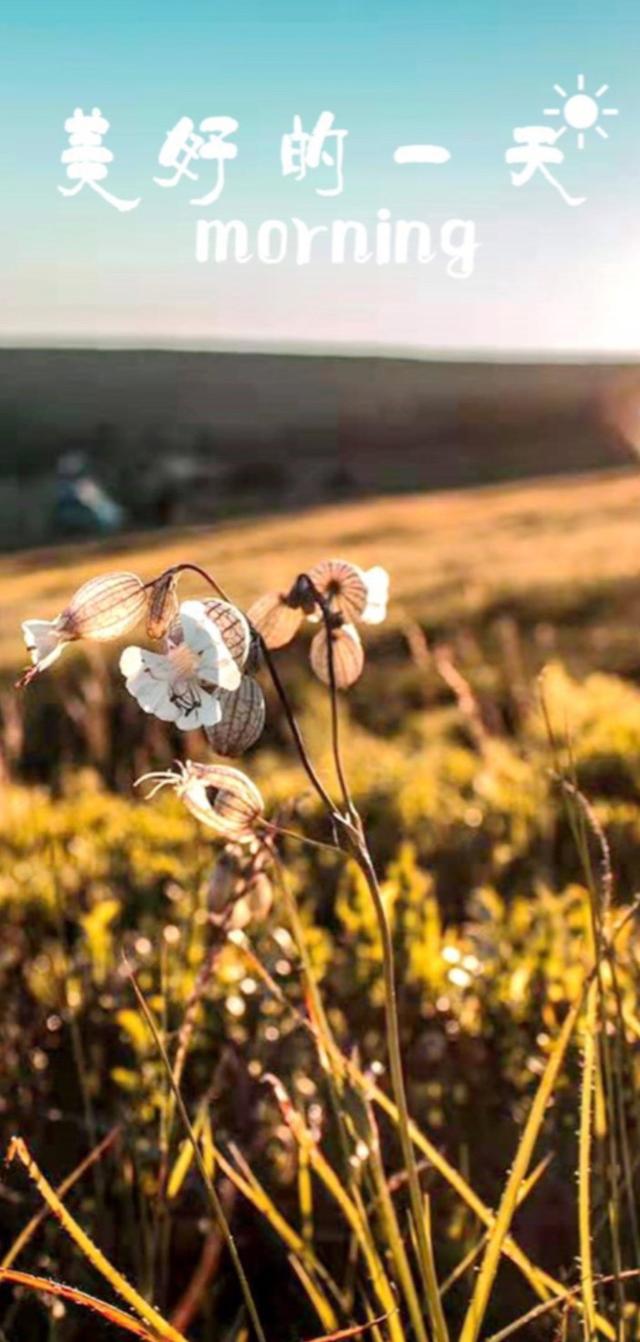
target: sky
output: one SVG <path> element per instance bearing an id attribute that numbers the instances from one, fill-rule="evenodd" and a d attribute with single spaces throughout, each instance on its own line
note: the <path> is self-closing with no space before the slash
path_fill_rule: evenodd
<path id="1" fill-rule="evenodd" d="M 0 98 L 4 172 L 0 202 L 0 342 L 295 348 L 532 355 L 633 354 L 640 352 L 640 82 L 638 75 L 640 8 L 636 0 L 419 0 L 325 0 L 322 5 L 290 1 L 114 0 L 102 6 L 82 0 L 24 0 L 4 7 L 0 28 Z M 354 219 L 374 238 L 379 209 L 390 221 L 419 220 L 429 226 L 431 261 L 381 264 L 330 260 L 328 231 L 318 235 L 309 265 L 295 264 L 296 217 L 309 229 Z M 199 157 L 170 188 L 153 181 L 176 175 L 158 162 L 167 134 L 184 116 L 199 124 L 209 116 L 234 117 L 236 156 L 224 163 L 224 189 L 214 204 L 192 205 L 216 183 L 217 162 Z M 97 106 L 110 125 L 103 142 L 113 156 L 101 186 L 120 201 L 141 200 L 137 208 L 121 212 L 86 182 L 74 197 L 61 156 L 70 143 L 64 124 L 77 107 L 88 113 Z M 335 196 L 317 194 L 337 185 L 335 137 L 324 145 L 334 162 L 283 175 L 280 145 L 298 117 L 307 133 L 326 110 L 343 137 L 343 190 Z M 505 156 L 517 128 L 544 126 L 564 130 L 553 149 L 563 159 L 515 186 Z M 252 260 L 196 260 L 197 220 L 244 223 Z M 450 275 L 441 232 L 451 220 L 466 220 L 478 244 L 466 279 Z M 448 150 L 447 162 L 398 165 L 393 158 L 398 146 L 426 143 Z M 287 243 L 283 262 L 265 264 L 257 252 L 261 224 L 268 256 Z M 576 119 L 595 112 L 580 148 Z M 570 103 L 579 89 L 591 97 L 608 86 L 595 102 Z"/>

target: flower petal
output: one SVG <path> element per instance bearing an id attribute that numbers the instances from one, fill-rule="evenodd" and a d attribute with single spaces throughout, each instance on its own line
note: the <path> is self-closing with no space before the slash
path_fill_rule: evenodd
<path id="1" fill-rule="evenodd" d="M 124 676 L 127 689 L 145 712 L 152 713 L 161 720 L 171 722 L 176 721 L 179 710 L 171 698 L 170 665 L 167 657 L 131 645 L 123 651 L 120 661 L 120 668 Z"/>
<path id="2" fill-rule="evenodd" d="M 208 618 L 213 622 L 220 634 L 228 650 L 240 669 L 245 667 L 251 648 L 251 631 L 248 621 L 241 611 L 231 604 L 219 598 L 207 599 L 203 604 Z"/>
<path id="3" fill-rule="evenodd" d="M 201 655 L 198 671 L 198 678 L 200 682 L 213 684 L 228 691 L 236 691 L 241 683 L 242 674 L 236 662 L 223 644 L 218 649 L 211 649 Z"/>
<path id="4" fill-rule="evenodd" d="M 177 727 L 183 731 L 195 730 L 201 728 L 213 728 L 220 722 L 222 715 L 222 707 L 217 696 L 204 691 L 199 686 L 197 690 L 198 700 L 193 704 L 177 705 L 177 715 L 175 719 Z"/>
<path id="5" fill-rule="evenodd" d="M 58 621 L 37 620 L 23 621 L 22 628 L 24 640 L 31 657 L 34 666 L 40 671 L 51 665 L 60 655 L 64 643 L 68 641 L 60 627 Z"/>
<path id="6" fill-rule="evenodd" d="M 381 623 L 386 617 L 390 581 L 388 572 L 380 566 L 375 566 L 364 573 L 367 590 L 367 603 L 360 617 L 364 623 L 375 624 Z"/>
<path id="7" fill-rule="evenodd" d="M 219 628 L 208 615 L 203 603 L 198 601 L 183 602 L 180 608 L 180 621 L 185 641 L 191 650 L 200 656 L 198 679 L 231 691 L 237 689 L 241 679 L 241 672 L 226 644 Z"/>
<path id="8" fill-rule="evenodd" d="M 164 655 L 134 646 L 128 646 L 122 652 L 119 664 L 121 671 L 126 678 L 136 675 L 139 671 L 144 670 L 146 674 L 154 679 L 168 681 L 171 677 L 171 666 L 168 658 Z"/>

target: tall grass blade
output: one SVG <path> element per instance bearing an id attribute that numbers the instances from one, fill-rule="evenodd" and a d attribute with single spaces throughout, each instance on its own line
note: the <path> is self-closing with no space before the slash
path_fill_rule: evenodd
<path id="1" fill-rule="evenodd" d="M 414 1120 L 410 1120 L 409 1129 L 412 1142 L 456 1194 L 487 1228 L 491 1229 L 495 1224 L 496 1214 L 486 1205 L 460 1172 L 417 1126 Z M 581 1304 L 569 1288 L 532 1262 L 510 1234 L 503 1241 L 502 1252 L 518 1269 L 540 1300 L 544 1302 L 554 1298 L 566 1302 L 577 1312 L 581 1312 Z M 337 1046 L 332 1045 L 332 1056 L 335 1066 L 342 1069 L 363 1094 L 368 1095 L 374 1102 L 394 1123 L 398 1123 L 398 1111 L 392 1098 L 363 1073 L 354 1060 L 343 1055 Z M 248 963 L 276 999 L 287 1008 L 300 1027 L 313 1033 L 312 1024 L 293 1007 L 261 961 L 247 945 L 243 944 L 242 949 Z M 629 921 L 637 916 L 638 902 L 622 916 L 614 931 L 613 940 Z M 613 1342 L 616 1334 L 608 1321 L 597 1315 L 598 1331 Z"/>
<path id="2" fill-rule="evenodd" d="M 14 1269 L 0 1268 L 0 1282 L 12 1283 L 26 1289 L 63 1299 L 91 1310 L 109 1322 L 146 1342 L 158 1342 L 158 1338 L 162 1335 L 155 1331 L 151 1332 L 136 1320 L 118 1308 L 83 1291 L 59 1282 Z"/>
<path id="3" fill-rule="evenodd" d="M 106 1258 L 67 1210 L 31 1156 L 25 1142 L 19 1137 L 13 1137 L 7 1155 L 8 1162 L 18 1158 L 55 1216 L 85 1257 L 93 1266 L 151 1328 L 157 1336 L 170 1342 L 185 1342 L 184 1337 L 154 1309 Z"/>
<path id="4" fill-rule="evenodd" d="M 388 1318 L 388 1329 L 393 1342 L 406 1342 L 397 1311 L 396 1299 L 375 1243 L 364 1207 L 349 1195 L 332 1166 L 322 1153 L 300 1115 L 294 1108 L 284 1088 L 277 1078 L 265 1076 L 265 1081 L 269 1082 L 272 1086 L 285 1121 L 297 1142 L 306 1145 L 311 1168 L 342 1212 L 345 1220 L 354 1234 L 367 1267 L 372 1287 L 385 1314 Z"/>
<path id="5" fill-rule="evenodd" d="M 138 985 L 133 972 L 129 970 L 130 980 L 141 1012 L 149 1028 L 160 1056 L 172 1090 L 180 1116 L 192 1146 L 195 1160 L 207 1192 L 215 1218 L 220 1227 L 236 1272 L 247 1310 L 259 1342 L 266 1342 L 265 1336 L 249 1284 L 241 1262 L 237 1247 L 229 1226 L 212 1178 L 208 1174 L 205 1162 L 196 1136 L 186 1110 L 179 1087 L 175 1083 L 172 1067 L 154 1017 Z"/>
<path id="6" fill-rule="evenodd" d="M 55 1191 L 58 1198 L 62 1200 L 93 1164 L 100 1159 L 119 1136 L 121 1130 L 119 1125 L 112 1129 L 102 1140 L 76 1167 L 57 1187 Z M 0 1268 L 10 1268 L 44 1220 L 51 1214 L 51 1209 L 46 1205 L 34 1215 L 23 1229 L 0 1262 Z"/>
<path id="7" fill-rule="evenodd" d="M 586 1008 L 579 1138 L 578 1209 L 582 1298 L 584 1308 L 583 1327 L 585 1342 L 589 1342 L 596 1330 L 596 1306 L 593 1277 L 591 1230 L 591 1166 L 592 1120 L 594 1104 L 594 1085 L 597 1053 L 598 980 L 594 979 L 588 991 Z"/>
<path id="8" fill-rule="evenodd" d="M 500 1261 L 504 1241 L 509 1231 L 518 1202 L 518 1194 L 530 1164 L 534 1148 L 542 1126 L 547 1105 L 552 1095 L 558 1074 L 582 1006 L 582 995 L 569 1011 L 546 1065 L 523 1132 L 495 1221 L 489 1237 L 484 1258 L 462 1328 L 459 1342 L 476 1342 L 480 1331 Z"/>

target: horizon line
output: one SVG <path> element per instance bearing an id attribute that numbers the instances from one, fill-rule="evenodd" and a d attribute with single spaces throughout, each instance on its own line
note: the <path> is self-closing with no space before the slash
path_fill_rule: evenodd
<path id="1" fill-rule="evenodd" d="M 634 364 L 640 362 L 640 349 L 593 350 L 516 347 L 473 347 L 446 346 L 429 348 L 411 345 L 382 346 L 374 343 L 294 341 L 238 339 L 209 339 L 148 336 L 123 337 L 67 337 L 34 335 L 26 336 L 0 337 L 0 352 L 28 351 L 45 353 L 64 352 L 106 352 L 224 354 L 317 358 L 370 358 L 438 363 L 591 364 Z"/>

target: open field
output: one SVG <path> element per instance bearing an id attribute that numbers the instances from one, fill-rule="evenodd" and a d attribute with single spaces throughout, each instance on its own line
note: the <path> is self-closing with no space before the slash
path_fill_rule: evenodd
<path id="1" fill-rule="evenodd" d="M 133 780 L 178 758 L 212 759 L 201 733 L 181 733 L 143 713 L 122 684 L 113 647 L 81 644 L 19 695 L 9 684 L 25 657 L 18 633 L 21 618 L 56 614 L 84 579 L 123 566 L 146 578 L 189 558 L 210 569 L 241 606 L 329 554 L 388 567 L 393 579 L 388 623 L 362 629 L 367 655 L 362 677 L 340 700 L 337 716 L 347 777 L 369 841 L 394 950 L 401 1052 L 411 1113 L 419 1127 L 419 1181 L 429 1201 L 435 1263 L 450 1342 L 487 1342 L 521 1317 L 519 1336 L 539 1342 L 640 1336 L 639 1234 L 640 1030 L 637 900 L 640 845 L 640 472 L 625 471 L 365 502 L 221 525 L 133 535 L 117 541 L 5 556 L 0 560 L 0 914 L 0 1149 L 17 1132 L 56 1185 L 104 1138 L 108 1146 L 65 1196 L 67 1208 L 124 1277 L 187 1342 L 253 1342 L 246 1309 L 205 1181 L 190 1154 L 157 1046 L 136 1008 L 129 967 L 150 1003 L 202 1153 L 231 1223 L 268 1342 L 326 1338 L 373 1317 L 375 1342 L 417 1342 L 438 1292 L 421 1286 L 417 1310 L 410 1280 L 421 1281 L 408 1227 L 410 1204 L 391 1084 L 381 926 L 362 867 L 330 847 L 335 828 L 308 784 L 265 666 L 257 673 L 268 704 L 266 732 L 236 764 L 262 790 L 268 817 L 282 824 L 258 896 L 238 858 L 168 790 L 144 801 Z M 276 658 L 319 776 L 337 793 L 327 689 L 310 674 L 307 631 Z M 86 1342 L 86 1315 L 68 1296 L 63 1312 L 0 1281 L 0 1329 L 9 1342 Z M 17 1267 L 111 1301 L 111 1289 L 52 1216 L 20 1248 Z M 0 1255 L 8 1251 L 40 1202 L 15 1163 L 0 1179 Z M 342 1075 L 319 1013 L 315 990 L 350 1069 Z M 294 1107 L 275 1098 L 274 1074 Z M 545 722 L 537 676 L 544 665 Z M 398 1232 L 410 1255 L 408 1282 Z"/>
<path id="2" fill-rule="evenodd" d="M 600 598 L 602 619 L 619 637 L 640 627 L 640 472 L 626 470 L 606 475 L 584 476 L 404 498 L 386 498 L 314 510 L 294 516 L 237 521 L 216 527 L 154 532 L 108 542 L 23 553 L 0 558 L 2 625 L 0 631 L 0 668 L 12 672 L 24 659 L 18 629 L 23 618 L 55 615 L 79 584 L 99 571 L 124 565 L 148 579 L 179 559 L 192 558 L 209 569 L 241 606 L 267 590 L 289 583 L 294 575 L 323 555 L 343 553 L 364 566 L 383 560 L 393 580 L 392 624 L 413 616 L 434 625 L 478 619 L 500 607 L 537 617 L 570 615 Z"/>
<path id="3" fill-rule="evenodd" d="M 0 535 L 3 547 L 19 549 L 47 543 L 65 533 L 55 511 L 56 467 L 69 452 L 81 453 L 89 470 L 125 509 L 131 527 L 194 524 L 274 511 L 293 511 L 346 499 L 472 487 L 519 479 L 613 469 L 636 462 L 640 374 L 637 364 L 478 362 L 461 360 L 143 350 L 0 349 Z M 26 488 L 30 507 L 22 506 Z"/>

